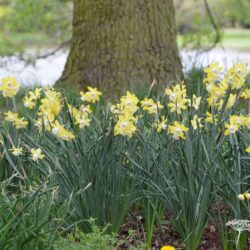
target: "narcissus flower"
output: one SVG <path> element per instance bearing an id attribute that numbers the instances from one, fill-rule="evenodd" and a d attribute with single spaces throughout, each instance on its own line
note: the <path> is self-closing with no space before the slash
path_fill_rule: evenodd
<path id="1" fill-rule="evenodd" d="M 188 103 L 191 108 L 191 106 L 196 110 L 200 109 L 199 108 L 200 103 L 201 101 L 201 97 L 196 97 L 196 95 L 193 95 L 192 97 L 192 101 L 191 99 L 188 99 Z"/>
<path id="2" fill-rule="evenodd" d="M 225 134 L 226 135 L 234 134 L 237 130 L 238 132 L 239 126 L 237 124 L 233 124 L 231 123 L 229 124 L 225 124 L 225 129 L 226 127 Z"/>
<path id="3" fill-rule="evenodd" d="M 250 89 L 246 89 L 241 93 L 241 97 L 245 99 L 250 99 Z"/>
<path id="4" fill-rule="evenodd" d="M 206 112 L 206 116 L 205 121 L 208 123 L 213 123 L 211 124 L 215 123 L 216 124 L 218 120 L 216 117 L 216 115 L 214 115 L 208 112 Z"/>
<path id="5" fill-rule="evenodd" d="M 169 133 L 172 134 L 172 135 L 175 140 L 179 140 L 180 138 L 185 139 L 186 139 L 186 135 L 184 134 L 190 129 L 186 127 L 182 124 L 176 121 L 175 121 L 173 125 L 169 126 Z"/>
<path id="6" fill-rule="evenodd" d="M 10 122 L 14 122 L 17 118 L 18 120 L 18 114 L 16 113 L 14 113 L 10 111 L 9 110 L 6 114 L 5 112 L 5 120 Z"/>
<path id="7" fill-rule="evenodd" d="M 24 96 L 23 102 L 25 107 L 31 109 L 33 109 L 35 106 L 35 102 L 33 101 L 34 100 L 29 97 L 27 95 L 25 98 Z"/>
<path id="8" fill-rule="evenodd" d="M 56 135 L 57 137 L 66 141 L 68 141 L 75 138 L 75 137 L 72 132 L 69 131 L 64 128 L 63 125 L 62 125 L 57 121 L 55 121 L 52 125 L 52 133 Z"/>
<path id="9" fill-rule="evenodd" d="M 31 156 L 33 161 L 38 162 L 38 160 L 42 160 L 45 156 L 42 152 L 43 151 L 39 148 L 35 149 L 33 148 L 29 151 L 31 152 Z"/>
<path id="10" fill-rule="evenodd" d="M 214 83 L 220 79 L 220 75 L 222 71 L 222 67 L 216 62 L 217 63 L 213 63 L 208 66 L 208 67 L 204 69 L 205 74 L 206 72 L 206 77 L 203 82 L 207 85 L 208 84 Z"/>
<path id="11" fill-rule="evenodd" d="M 163 130 L 166 130 L 167 128 L 167 118 L 163 117 L 161 117 L 161 119 L 157 121 L 156 120 L 155 126 L 157 130 L 158 134 L 159 133 Z"/>
<path id="12" fill-rule="evenodd" d="M 40 98 L 42 89 L 41 88 L 37 88 L 33 91 L 29 91 L 27 95 L 24 97 L 23 102 L 25 107 L 31 109 L 35 108 L 36 100 Z"/>
<path id="13" fill-rule="evenodd" d="M 245 150 L 247 153 L 250 153 L 250 144 Z"/>
<path id="14" fill-rule="evenodd" d="M 198 116 L 196 114 L 191 121 L 191 124 L 194 130 L 196 130 L 198 127 L 199 125 L 199 128 L 202 128 L 203 126 L 201 122 L 201 118 L 198 118 Z"/>
<path id="15" fill-rule="evenodd" d="M 78 116 L 77 115 L 75 124 L 78 124 L 79 125 L 79 129 L 80 128 L 88 127 L 89 126 L 91 121 L 88 117 L 87 115 L 80 115 L 82 116 Z"/>
<path id="16" fill-rule="evenodd" d="M 131 138 L 132 136 L 136 131 L 136 127 L 132 121 L 128 119 L 122 118 L 120 118 L 117 122 L 114 128 L 114 135 L 118 135 L 127 136 Z"/>
<path id="17" fill-rule="evenodd" d="M 24 118 L 20 118 L 17 113 L 14 113 L 10 111 L 9 110 L 6 114 L 5 112 L 5 120 L 10 122 L 13 123 L 14 126 L 18 129 L 25 128 L 28 124 L 28 120 L 27 122 Z"/>
<path id="18" fill-rule="evenodd" d="M 246 192 L 242 194 L 240 194 L 238 195 L 238 199 L 242 201 L 246 200 L 250 200 L 250 193 Z"/>
<path id="19" fill-rule="evenodd" d="M 163 106 L 160 102 L 155 103 L 153 99 L 152 98 L 148 99 L 149 98 L 144 98 L 144 99 L 141 103 L 143 110 L 147 111 L 150 114 L 156 114 L 159 112 L 157 111 L 163 108 Z"/>
<path id="20" fill-rule="evenodd" d="M 81 100 L 84 101 L 92 103 L 95 103 L 99 101 L 100 97 L 102 94 L 102 92 L 98 91 L 98 89 L 97 88 L 93 88 L 89 86 L 87 88 L 88 91 L 84 93 L 84 92 L 81 91 L 80 93 L 81 97 Z"/>
<path id="21" fill-rule="evenodd" d="M 245 198 L 243 194 L 239 194 L 238 197 L 239 200 L 244 201 L 245 199 Z"/>
<path id="22" fill-rule="evenodd" d="M 138 109 L 137 103 L 138 105 L 139 100 L 136 96 L 128 91 L 127 91 L 126 95 L 121 97 L 120 102 L 117 106 L 121 113 L 129 113 L 133 115 Z"/>
<path id="23" fill-rule="evenodd" d="M 170 101 L 168 105 L 169 109 L 170 107 L 170 112 L 176 112 L 179 114 L 181 114 L 182 110 L 184 110 L 187 108 L 188 100 L 186 97 L 187 96 L 186 92 L 186 88 L 184 84 L 182 83 L 183 84 L 178 84 L 174 86 L 171 88 L 166 88 L 165 91 L 166 95 L 168 96 Z"/>
<path id="24" fill-rule="evenodd" d="M 48 119 L 51 124 L 58 115 L 61 110 L 62 106 L 61 98 L 61 94 L 53 89 L 54 88 L 48 88 L 44 90 L 45 96 L 45 97 L 41 99 L 41 104 L 39 107 L 39 111 L 38 115 L 41 117 L 46 117 L 46 119 Z"/>
<path id="25" fill-rule="evenodd" d="M 2 79 L 2 84 L 0 86 L 0 91 L 2 91 L 4 97 L 12 97 L 16 95 L 20 88 L 20 85 L 15 78 L 9 77 Z"/>
<path id="26" fill-rule="evenodd" d="M 23 151 L 23 148 L 19 147 L 17 147 L 13 146 L 10 150 L 14 156 L 18 156 L 22 155 Z"/>

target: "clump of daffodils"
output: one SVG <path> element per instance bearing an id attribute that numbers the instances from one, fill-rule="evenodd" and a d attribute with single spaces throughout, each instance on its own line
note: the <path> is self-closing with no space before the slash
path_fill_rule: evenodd
<path id="1" fill-rule="evenodd" d="M 0 85 L 0 91 L 2 91 L 3 96 L 6 97 L 14 97 L 16 95 L 20 88 L 20 85 L 15 78 L 11 77 L 5 77 L 7 78 L 3 78 Z"/>
<path id="2" fill-rule="evenodd" d="M 121 135 L 131 138 L 138 130 L 137 126 L 139 119 L 144 119 L 147 113 L 153 122 L 149 127 L 154 129 L 159 133 L 165 131 L 175 140 L 185 140 L 190 129 L 195 133 L 201 129 L 204 131 L 209 124 L 218 125 L 218 129 L 226 136 L 230 136 L 242 129 L 250 129 L 250 114 L 234 114 L 230 110 L 240 98 L 250 99 L 250 90 L 243 87 L 247 72 L 247 68 L 245 64 L 239 63 L 224 73 L 222 68 L 217 62 L 204 69 L 206 75 L 203 82 L 207 93 L 203 99 L 199 96 L 193 95 L 188 99 L 187 90 L 184 82 L 174 84 L 165 89 L 166 102 L 160 101 L 147 97 L 139 101 L 136 95 L 128 91 L 125 95 L 121 97 L 119 103 L 111 107 L 111 111 L 115 122 L 114 131 L 115 136 Z M 34 125 L 38 128 L 41 133 L 44 129 L 54 134 L 57 138 L 67 141 L 74 139 L 77 135 L 78 129 L 74 131 L 75 128 L 83 129 L 90 126 L 94 110 L 93 105 L 99 101 L 103 93 L 96 88 L 88 86 L 86 92 L 80 92 L 81 102 L 77 107 L 66 103 L 66 109 L 70 118 L 67 123 L 62 118 L 65 101 L 62 97 L 61 93 L 52 88 L 37 88 L 27 93 L 23 100 L 24 106 L 29 109 L 38 109 L 37 116 Z M 13 97 L 17 92 L 20 86 L 14 78 L 4 78 L 0 87 L 0 91 L 2 91 L 4 96 Z M 9 111 L 3 115 L 5 120 L 11 123 L 18 129 L 27 127 L 29 121 L 13 112 Z M 229 111 L 228 116 L 221 119 L 220 113 L 222 109 Z M 10 151 L 17 156 L 22 153 L 18 148 L 14 148 Z M 208 107 L 205 113 L 201 113 L 201 107 Z M 250 154 L 250 145 L 244 150 Z"/>
<path id="3" fill-rule="evenodd" d="M 247 72 L 247 68 L 246 64 L 240 63 L 229 69 L 223 77 L 221 66 L 217 63 L 212 64 L 204 70 L 206 74 L 204 81 L 203 81 L 209 94 L 207 99 L 209 106 L 219 110 L 223 107 L 227 91 L 230 89 L 235 92 L 230 94 L 227 102 L 226 109 L 230 109 L 234 104 L 237 98 L 237 95 L 241 95 L 242 97 L 247 99 L 249 91 L 245 91 L 242 93 L 237 93 L 244 85 L 246 78 Z"/>

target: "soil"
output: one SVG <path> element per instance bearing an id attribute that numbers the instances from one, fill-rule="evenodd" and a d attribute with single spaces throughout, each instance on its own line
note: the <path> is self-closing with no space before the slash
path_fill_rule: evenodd
<path id="1" fill-rule="evenodd" d="M 124 243 L 122 243 L 116 248 L 119 250 L 124 250 L 129 249 L 133 247 L 139 246 L 145 243 L 145 233 L 143 227 L 144 220 L 139 211 L 133 211 L 128 217 L 126 221 L 120 228 L 118 239 L 122 242 L 124 239 Z M 170 213 L 166 211 L 164 217 L 162 225 L 155 226 L 153 234 L 152 245 L 152 250 L 159 250 L 162 246 L 167 245 L 174 246 L 178 250 L 185 250 L 185 245 L 182 241 L 178 234 L 174 231 L 169 222 L 171 217 Z M 199 250 L 221 250 L 220 236 L 214 224 L 209 224 L 204 231 L 202 240 L 200 245 Z M 226 210 L 225 207 L 215 207 L 215 210 L 222 212 L 227 212 L 227 208 Z M 248 248 L 250 250 L 250 244 Z"/>

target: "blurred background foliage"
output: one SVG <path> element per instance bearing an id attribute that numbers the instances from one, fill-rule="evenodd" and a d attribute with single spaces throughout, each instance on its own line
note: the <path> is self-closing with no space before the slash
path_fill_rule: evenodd
<path id="1" fill-rule="evenodd" d="M 73 2 L 69 0 L 0 0 L 0 21 L 1 25 L 0 38 L 0 55 L 4 56 L 19 52 L 22 52 L 29 47 L 29 49 L 37 48 L 56 47 L 64 41 L 70 38 L 71 30 L 71 23 L 73 6 Z"/>
<path id="2" fill-rule="evenodd" d="M 60 47 L 61 44 L 70 40 L 71 34 L 71 24 L 73 12 L 73 0 L 0 0 L 0 22 L 1 26 L 0 35 L 0 56 L 6 56 L 16 54 L 22 55 L 24 51 L 37 51 L 37 49 L 42 49 L 46 50 Z M 178 35 L 178 44 L 180 48 L 202 49 L 206 49 L 213 45 L 218 35 L 212 23 L 205 5 L 205 0 L 174 0 L 176 11 L 176 19 Z M 220 46 L 243 49 L 249 49 L 250 45 L 250 15 L 248 14 L 250 10 L 250 0 L 207 0 L 211 13 L 220 32 Z"/>
<path id="3" fill-rule="evenodd" d="M 223 47 L 235 47 L 235 43 L 240 48 L 244 49 L 244 48 L 248 49 L 250 45 L 249 46 L 250 32 L 246 29 L 250 28 L 250 18 L 249 14 L 250 8 L 250 0 L 207 0 L 211 13 L 220 31 L 220 42 Z M 176 11 L 176 20 L 178 35 L 178 42 L 180 47 L 202 48 L 210 46 L 216 38 L 214 37 L 217 35 L 206 9 L 205 0 L 188 0 L 184 1 L 180 0 L 174 0 Z"/>

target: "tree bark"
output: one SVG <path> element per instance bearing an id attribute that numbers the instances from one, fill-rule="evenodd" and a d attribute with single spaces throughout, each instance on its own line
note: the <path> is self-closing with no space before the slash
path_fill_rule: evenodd
<path id="1" fill-rule="evenodd" d="M 73 36 L 69 54 L 65 68 L 57 86 L 69 86 L 73 88 L 82 88 L 89 85 L 96 86 L 110 94 L 115 94 L 120 92 L 135 85 L 140 86 L 150 85 L 154 79 L 159 84 L 165 86 L 170 81 L 182 77 L 182 69 L 177 47 L 176 36 L 175 16 L 173 0 L 74 0 L 73 27 Z"/>

